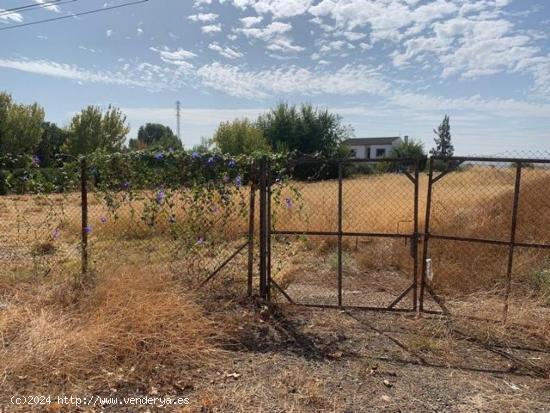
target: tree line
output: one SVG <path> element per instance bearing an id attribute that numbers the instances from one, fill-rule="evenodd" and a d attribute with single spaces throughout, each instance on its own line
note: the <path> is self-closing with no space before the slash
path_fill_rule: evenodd
<path id="1" fill-rule="evenodd" d="M 88 106 L 74 116 L 66 127 L 60 127 L 54 123 L 46 121 L 44 109 L 37 103 L 27 105 L 15 102 L 9 94 L 0 92 L 0 153 L 14 155 L 34 155 L 42 167 L 53 167 L 63 155 L 79 156 L 100 151 L 109 153 L 150 149 L 178 150 L 183 148 L 182 143 L 168 126 L 155 123 L 147 123 L 139 128 L 136 138 L 127 140 L 130 128 L 126 117 L 118 107 L 110 106 L 104 110 L 96 106 Z M 313 155 L 326 158 L 345 158 L 351 156 L 351 151 L 343 142 L 355 135 L 350 125 L 345 125 L 341 116 L 310 104 L 294 105 L 280 103 L 254 120 L 245 118 L 221 123 L 210 140 L 203 138 L 201 144 L 193 148 L 194 151 L 205 152 L 213 149 L 228 155 L 282 153 L 291 156 Z M 452 156 L 454 150 L 451 140 L 449 118 L 446 114 L 443 121 L 435 131 L 435 147 L 429 152 L 433 155 Z M 399 158 L 425 159 L 426 155 L 423 144 L 419 140 L 411 139 L 401 143 L 389 156 Z"/>

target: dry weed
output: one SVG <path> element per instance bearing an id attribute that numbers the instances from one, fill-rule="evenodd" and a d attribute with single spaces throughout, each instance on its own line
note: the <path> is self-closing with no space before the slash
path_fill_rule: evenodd
<path id="1" fill-rule="evenodd" d="M 118 274 L 99 275 L 95 286 L 85 291 L 76 303 L 66 300 L 67 292 L 65 283 L 55 286 L 44 284 L 37 285 L 25 284 L 13 286 L 5 296 L 6 308 L 0 310 L 0 378 L 5 389 L 14 386 L 32 388 L 46 384 L 49 390 L 80 387 L 108 389 L 117 381 L 126 383 L 139 382 L 140 377 L 152 377 L 160 366 L 169 366 L 180 371 L 210 364 L 222 355 L 215 344 L 224 337 L 224 328 L 218 323 L 210 320 L 195 302 L 191 293 L 169 278 L 126 266 Z"/>

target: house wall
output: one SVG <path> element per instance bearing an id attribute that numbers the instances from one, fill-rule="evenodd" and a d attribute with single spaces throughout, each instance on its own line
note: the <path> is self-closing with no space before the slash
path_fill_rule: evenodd
<path id="1" fill-rule="evenodd" d="M 366 157 L 366 147 L 363 145 L 359 146 L 350 146 L 351 149 L 354 150 L 356 155 L 354 156 L 358 159 L 365 159 Z"/>
<path id="2" fill-rule="evenodd" d="M 391 143 L 393 144 L 383 145 L 350 145 L 350 148 L 355 151 L 355 159 L 376 159 L 376 149 L 385 149 L 386 151 L 385 155 L 387 158 L 390 154 L 393 148 L 397 146 L 401 143 L 401 139 L 397 139 Z M 370 150 L 370 156 L 368 155 Z"/>
<path id="3" fill-rule="evenodd" d="M 385 149 L 386 151 L 386 153 L 384 157 L 388 157 L 393 147 L 392 145 L 373 145 L 369 148 L 371 148 L 371 159 L 375 159 L 377 158 L 376 153 L 378 149 Z"/>

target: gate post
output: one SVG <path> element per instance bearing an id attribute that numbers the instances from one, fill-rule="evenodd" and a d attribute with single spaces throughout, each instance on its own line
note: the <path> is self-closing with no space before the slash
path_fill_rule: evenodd
<path id="1" fill-rule="evenodd" d="M 506 324 L 508 316 L 509 298 L 511 290 L 512 277 L 516 236 L 520 192 L 522 169 L 522 163 L 519 161 L 516 167 L 516 172 L 513 205 L 511 223 L 510 241 L 509 245 L 506 280 L 506 285 L 503 309 L 502 321 Z"/>
<path id="2" fill-rule="evenodd" d="M 413 265 L 414 265 L 413 272 L 413 311 L 417 311 L 418 307 L 418 265 L 419 267 L 418 258 L 418 252 L 419 234 L 418 230 L 419 212 L 419 161 L 418 158 L 415 162 L 414 181 L 414 209 L 413 236 L 411 241 L 412 243 Z"/>
<path id="3" fill-rule="evenodd" d="M 260 160 L 259 195 L 260 212 L 259 223 L 260 226 L 259 231 L 260 242 L 259 273 L 260 280 L 259 281 L 260 296 L 263 300 L 268 298 L 268 272 L 267 268 L 268 262 L 268 242 L 267 244 L 268 227 L 267 182 L 267 161 L 265 157 Z"/>
<path id="4" fill-rule="evenodd" d="M 257 184 L 258 175 L 257 172 L 257 165 L 255 161 L 251 167 L 250 191 L 249 210 L 249 220 L 248 243 L 248 266 L 247 289 L 247 295 L 250 297 L 252 294 L 253 285 L 253 281 L 254 249 L 254 238 L 255 210 L 255 199 Z"/>
<path id="5" fill-rule="evenodd" d="M 433 179 L 434 157 L 430 158 L 427 197 L 426 210 L 424 228 L 423 253 L 422 256 L 422 265 L 420 289 L 418 312 L 421 313 L 424 309 L 424 297 L 426 285 L 426 272 L 427 268 L 426 261 L 428 257 L 428 253 L 430 232 L 430 223 L 431 211 L 432 195 Z"/>

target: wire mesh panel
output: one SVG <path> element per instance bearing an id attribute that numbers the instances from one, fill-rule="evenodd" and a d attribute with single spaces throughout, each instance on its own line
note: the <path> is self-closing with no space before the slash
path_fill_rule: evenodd
<path id="1" fill-rule="evenodd" d="M 276 180 L 272 186 L 273 190 L 271 207 L 272 211 L 272 224 L 274 229 L 282 231 L 307 232 L 334 232 L 338 230 L 338 173 L 335 163 L 324 161 L 316 161 L 292 166 L 291 180 L 283 183 Z"/>
<path id="2" fill-rule="evenodd" d="M 206 283 L 205 290 L 234 294 L 236 288 L 241 294 L 247 291 L 249 223 L 252 171 L 251 162 L 215 155 L 168 151 L 134 152 L 122 154 L 94 154 L 78 160 L 67 155 L 57 169 L 43 168 L 35 161 L 28 162 L 18 169 L 0 169 L 0 275 L 9 277 L 46 276 L 51 273 L 72 275 L 76 285 L 102 273 L 135 272 L 172 274 L 192 289 Z"/>
<path id="3" fill-rule="evenodd" d="M 138 163 L 147 165 L 145 181 L 142 173 L 134 174 L 120 170 L 121 175 L 105 184 L 99 172 L 96 178 L 93 172 L 109 169 L 111 177 L 113 171 L 119 171 L 120 165 L 112 162 L 108 165 L 90 165 L 91 172 L 88 213 L 89 250 L 90 264 L 94 269 L 117 268 L 135 269 L 140 271 L 170 273 L 179 278 L 193 289 L 208 281 L 207 289 L 228 292 L 236 285 L 242 291 L 246 290 L 248 232 L 250 188 L 247 184 L 250 172 L 247 168 L 238 168 L 236 164 L 227 169 L 227 160 L 220 158 L 200 157 L 181 163 L 181 159 L 171 159 L 169 155 L 139 159 Z"/>
<path id="4" fill-rule="evenodd" d="M 61 272 L 70 272 L 77 268 L 80 258 L 80 198 L 78 191 L 77 180 L 71 180 L 68 176 L 78 176 L 78 164 L 71 164 L 40 171 L 38 161 L 18 168 L 0 170 L 0 277 L 47 277 L 52 271 Z"/>
<path id="5" fill-rule="evenodd" d="M 426 285 L 436 292 L 435 298 L 441 298 L 444 309 L 455 314 L 499 320 L 532 312 L 536 306 L 535 301 L 527 298 L 534 290 L 525 286 L 545 272 L 548 265 L 546 250 L 550 236 L 550 229 L 545 212 L 550 207 L 546 180 L 550 175 L 545 161 L 515 159 L 465 158 L 432 159 L 431 168 L 431 183 L 428 193 L 427 235 L 424 268 Z M 432 299 L 435 294 L 430 294 L 430 299 L 424 302 L 424 308 L 434 309 L 439 306 Z M 545 312 L 540 308 L 536 311 L 539 315 Z M 523 311 L 530 305 L 532 310 Z"/>
<path id="6" fill-rule="evenodd" d="M 277 302 L 288 302 L 289 299 L 296 304 L 315 305 L 325 305 L 334 306 L 338 305 L 338 281 L 337 272 L 338 262 L 336 242 L 334 237 L 307 235 L 298 236 L 294 235 L 279 235 L 272 237 L 271 268 L 271 276 L 283 292 L 276 288 L 272 288 L 272 299 Z"/>
<path id="7" fill-rule="evenodd" d="M 417 223 L 418 180 L 415 162 L 395 160 L 362 161 L 344 160 L 316 160 L 293 164 L 291 180 L 281 185 L 274 184 L 272 200 L 273 277 L 281 298 L 302 304 L 384 308 L 415 307 L 414 259 L 417 247 L 410 244 L 416 239 Z M 405 306 L 400 302 L 406 297 L 410 298 Z"/>

